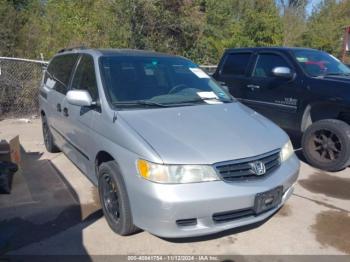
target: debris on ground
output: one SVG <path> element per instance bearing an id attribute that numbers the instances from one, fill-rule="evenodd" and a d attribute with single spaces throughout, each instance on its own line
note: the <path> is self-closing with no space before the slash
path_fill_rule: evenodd
<path id="1" fill-rule="evenodd" d="M 29 123 L 32 121 L 28 118 L 20 118 L 16 120 L 16 122 Z"/>

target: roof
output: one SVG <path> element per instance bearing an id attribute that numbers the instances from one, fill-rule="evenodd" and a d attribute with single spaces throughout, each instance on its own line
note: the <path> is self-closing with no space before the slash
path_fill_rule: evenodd
<path id="1" fill-rule="evenodd" d="M 226 49 L 226 52 L 237 51 L 265 51 L 263 50 L 270 51 L 281 51 L 286 50 L 290 51 L 301 50 L 312 50 L 316 51 L 316 49 L 300 47 L 292 47 L 280 46 L 277 46 L 273 47 L 257 47 L 239 48 L 230 48 Z"/>
<path id="2" fill-rule="evenodd" d="M 91 53 L 98 54 L 104 56 L 116 56 L 120 55 L 127 56 L 142 56 L 163 57 L 178 57 L 178 56 L 170 54 L 162 53 L 149 50 L 127 49 L 97 49 L 81 47 L 74 47 L 72 48 L 68 48 L 59 50 L 57 54 L 74 53 Z"/>
<path id="3" fill-rule="evenodd" d="M 127 55 L 138 56 L 136 55 L 143 56 L 154 56 L 173 57 L 177 55 L 168 54 L 159 52 L 156 52 L 151 50 L 147 50 L 129 49 L 96 49 L 103 55 Z"/>

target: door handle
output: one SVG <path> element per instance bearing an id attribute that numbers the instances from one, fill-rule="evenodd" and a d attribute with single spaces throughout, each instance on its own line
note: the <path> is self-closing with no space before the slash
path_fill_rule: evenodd
<path id="1" fill-rule="evenodd" d="M 63 110 L 63 115 L 67 117 L 69 116 L 68 112 L 68 108 L 65 107 Z"/>
<path id="2" fill-rule="evenodd" d="M 59 102 L 56 106 L 57 111 L 60 112 L 62 111 L 61 106 L 61 105 Z"/>
<path id="3" fill-rule="evenodd" d="M 253 90 L 254 89 L 260 89 L 260 86 L 258 85 L 249 84 L 248 86 L 247 84 L 247 87 Z"/>

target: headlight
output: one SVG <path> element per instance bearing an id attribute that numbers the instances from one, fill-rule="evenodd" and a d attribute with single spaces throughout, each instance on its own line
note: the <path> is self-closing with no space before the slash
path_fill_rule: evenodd
<path id="1" fill-rule="evenodd" d="M 140 176 L 148 180 L 159 183 L 172 183 L 170 184 L 179 183 L 190 183 L 210 181 L 219 180 L 219 179 L 213 167 L 205 165 L 165 165 L 152 163 L 144 160 L 137 160 L 137 166 Z"/>
<path id="2" fill-rule="evenodd" d="M 287 159 L 293 155 L 294 151 L 293 146 L 290 140 L 282 147 L 281 154 L 281 160 L 282 162 L 287 160 Z"/>

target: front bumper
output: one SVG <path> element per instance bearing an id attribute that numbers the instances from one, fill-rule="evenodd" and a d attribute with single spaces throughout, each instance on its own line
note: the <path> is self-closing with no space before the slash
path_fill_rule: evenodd
<path id="1" fill-rule="evenodd" d="M 162 237 L 174 238 L 183 237 L 190 237 L 211 234 L 233 228 L 255 223 L 263 220 L 269 217 L 281 207 L 291 195 L 293 191 L 293 185 L 296 181 L 299 173 L 300 163 L 296 156 L 294 155 L 284 162 L 277 170 L 268 176 L 249 181 L 244 181 L 228 183 L 229 182 L 220 181 L 186 184 L 178 184 L 174 185 L 153 183 L 142 179 L 142 185 L 138 187 L 132 194 L 131 204 L 134 224 L 140 228 Z M 213 220 L 213 214 L 231 211 L 242 210 L 253 208 L 256 194 L 270 190 L 279 186 L 283 186 L 283 195 L 281 204 L 275 208 L 258 215 L 251 215 L 242 217 L 225 222 L 218 223 Z M 180 226 L 175 221 L 180 220 L 191 219 L 196 218 L 197 223 L 193 225 Z"/>

